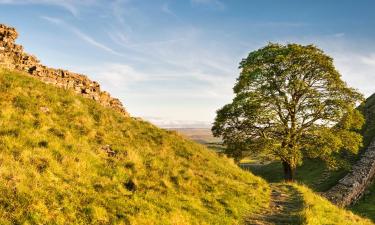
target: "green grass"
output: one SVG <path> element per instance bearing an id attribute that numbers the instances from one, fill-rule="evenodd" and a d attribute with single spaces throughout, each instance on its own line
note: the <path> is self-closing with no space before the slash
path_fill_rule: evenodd
<path id="1" fill-rule="evenodd" d="M 337 183 L 337 181 L 347 173 L 347 170 L 341 169 L 327 173 L 327 169 L 323 162 L 316 160 L 306 159 L 308 160 L 304 160 L 304 164 L 297 169 L 296 180 L 299 182 L 304 184 L 313 190 L 320 192 L 325 191 Z M 364 146 L 360 152 L 361 153 L 368 146 L 375 135 L 375 94 L 367 99 L 365 103 L 358 108 L 365 114 L 366 122 L 362 130 Z M 247 160 L 243 162 L 251 164 L 248 168 L 256 175 L 261 176 L 269 182 L 280 182 L 283 180 L 282 167 L 280 162 L 276 161 L 266 165 L 260 165 L 256 162 Z M 351 210 L 357 214 L 370 218 L 373 221 L 375 221 L 375 184 L 372 184 L 366 192 L 366 193 L 359 201 L 349 208 Z M 351 157 L 353 163 L 360 155 Z"/>
<path id="2" fill-rule="evenodd" d="M 179 224 L 237 224 L 241 222 L 244 215 L 253 213 L 268 205 L 270 190 L 268 185 L 264 180 L 238 168 L 232 161 L 213 152 L 202 146 L 186 139 L 174 132 L 157 128 L 149 123 L 131 118 L 126 118 L 110 109 L 104 108 L 92 100 L 78 96 L 72 92 L 56 88 L 19 73 L 1 70 L 0 75 L 0 224 Z M 108 144 L 117 155 L 111 156 L 101 148 Z"/>
<path id="3" fill-rule="evenodd" d="M 313 190 L 318 192 L 322 192 L 327 190 L 331 187 L 335 185 L 339 179 L 344 177 L 348 170 L 342 169 L 332 171 L 328 170 L 324 162 L 316 159 L 305 159 L 303 164 L 297 168 L 295 178 L 298 182 L 306 185 Z M 282 165 L 280 161 L 273 161 L 267 164 L 260 164 L 255 162 L 251 162 L 248 158 L 244 163 L 248 163 L 248 168 L 252 173 L 265 179 L 269 182 L 283 182 L 283 170 Z"/>
<path id="4" fill-rule="evenodd" d="M 301 214 L 304 218 L 304 224 L 313 225 L 329 224 L 352 225 L 367 225 L 373 224 L 369 219 L 365 219 L 358 216 L 347 210 L 337 207 L 332 204 L 327 200 L 320 196 L 315 194 L 309 188 L 300 185 L 294 184 L 293 186 L 301 193 L 303 198 L 304 204 Z"/>
<path id="5" fill-rule="evenodd" d="M 266 181 L 246 171 L 239 169 L 233 161 L 219 155 L 203 146 L 188 140 L 175 132 L 161 129 L 139 119 L 127 118 L 110 109 L 103 107 L 92 100 L 78 96 L 72 92 L 50 86 L 24 74 L 0 69 L 0 224 L 158 224 L 162 225 L 207 224 L 242 224 L 249 215 L 256 215 L 265 210 L 270 210 L 271 188 Z M 285 206 L 294 209 L 293 216 L 309 219 L 315 212 L 317 216 L 336 218 L 342 216 L 352 223 L 364 220 L 321 200 L 305 187 L 299 194 L 305 200 L 293 208 L 295 193 L 289 193 L 291 204 L 286 199 Z M 269 164 L 270 176 L 273 169 L 277 168 L 276 164 Z M 107 145 L 111 146 L 111 153 L 107 153 Z M 304 207 L 300 213 L 298 211 L 301 203 Z M 286 210 L 283 218 L 289 218 Z M 310 168 L 300 170 L 307 172 Z"/>
<path id="6" fill-rule="evenodd" d="M 247 219 L 248 224 L 262 224 L 295 225 L 369 225 L 373 224 L 370 219 L 362 218 L 352 213 L 351 211 L 337 207 L 324 198 L 314 192 L 306 186 L 296 183 L 273 183 L 271 186 L 272 190 L 271 195 L 271 204 L 270 208 L 263 209 L 263 211 L 259 214 L 250 215 Z"/>
<path id="7" fill-rule="evenodd" d="M 375 186 L 373 184 L 366 192 L 366 194 L 361 198 L 359 202 L 358 202 L 354 205 L 350 207 L 351 210 L 359 215 L 367 217 L 375 221 L 375 193 L 374 195 L 375 190 Z"/>

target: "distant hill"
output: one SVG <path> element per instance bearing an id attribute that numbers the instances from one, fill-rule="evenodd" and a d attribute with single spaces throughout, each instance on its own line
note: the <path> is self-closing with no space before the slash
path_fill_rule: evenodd
<path id="1" fill-rule="evenodd" d="M 181 134 L 192 140 L 196 141 L 196 142 L 204 144 L 213 143 L 220 143 L 221 141 L 221 139 L 213 136 L 210 128 L 170 128 L 167 130 L 171 130 L 176 131 Z"/>

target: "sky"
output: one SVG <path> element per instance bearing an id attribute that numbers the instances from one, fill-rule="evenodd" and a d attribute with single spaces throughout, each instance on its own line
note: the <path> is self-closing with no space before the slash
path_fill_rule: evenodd
<path id="1" fill-rule="evenodd" d="M 134 116 L 143 118 L 162 127 L 209 127 L 213 122 L 216 110 L 230 102 L 233 97 L 232 89 L 239 74 L 238 66 L 241 59 L 270 42 L 287 43 L 314 44 L 334 58 L 335 66 L 349 85 L 356 88 L 367 97 L 375 92 L 375 1 L 371 0 L 241 0 L 67 0 L 0 0 L 0 22 L 15 27 L 20 35 L 16 43 L 22 44 L 27 52 L 37 56 L 43 64 L 56 68 L 62 68 L 88 75 L 91 79 L 99 82 L 102 88 L 121 100 L 128 111 Z"/>

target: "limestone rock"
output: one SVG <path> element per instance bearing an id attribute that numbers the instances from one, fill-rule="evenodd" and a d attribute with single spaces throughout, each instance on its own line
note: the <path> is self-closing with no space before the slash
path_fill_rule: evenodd
<path id="1" fill-rule="evenodd" d="M 23 47 L 15 43 L 18 34 L 15 28 L 9 27 L 3 24 L 0 24 L 0 67 L 10 69 L 15 69 L 23 71 L 40 80 L 46 83 L 51 84 L 64 89 L 70 89 L 83 96 L 95 100 L 104 106 L 109 107 L 128 117 L 129 115 L 119 100 L 110 96 L 107 92 L 101 91 L 100 86 L 98 83 L 89 79 L 84 75 L 75 73 L 65 70 L 49 68 L 41 64 L 39 60 L 34 56 L 23 52 Z"/>
<path id="2" fill-rule="evenodd" d="M 112 149 L 110 145 L 105 145 L 101 147 L 101 151 L 102 150 L 107 153 L 107 154 L 109 157 L 113 157 L 116 156 L 117 152 Z"/>

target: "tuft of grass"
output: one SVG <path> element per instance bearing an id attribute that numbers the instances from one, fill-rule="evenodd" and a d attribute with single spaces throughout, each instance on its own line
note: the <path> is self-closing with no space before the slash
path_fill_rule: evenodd
<path id="1" fill-rule="evenodd" d="M 329 224 L 352 225 L 369 225 L 374 224 L 368 219 L 362 218 L 345 209 L 339 208 L 335 206 L 327 200 L 320 196 L 315 194 L 308 188 L 304 186 L 296 184 L 292 185 L 302 194 L 304 202 L 304 206 L 301 215 L 305 218 L 304 224 L 313 225 Z"/>
<path id="2" fill-rule="evenodd" d="M 375 198 L 375 193 L 374 195 L 375 189 L 375 185 L 371 185 L 362 198 L 357 203 L 350 207 L 351 210 L 359 215 L 367 217 L 375 221 L 375 204 L 374 206 Z"/>
<path id="3" fill-rule="evenodd" d="M 160 129 L 147 122 L 125 117 L 112 110 L 103 107 L 92 100 L 78 96 L 72 92 L 47 85 L 22 73 L 0 69 L 0 224 L 166 224 L 240 224 L 244 215 L 257 212 L 269 204 L 270 188 L 264 180 L 238 168 L 234 162 L 211 151 L 203 146 L 187 140 L 175 132 Z M 102 146 L 110 146 L 109 150 Z"/>

